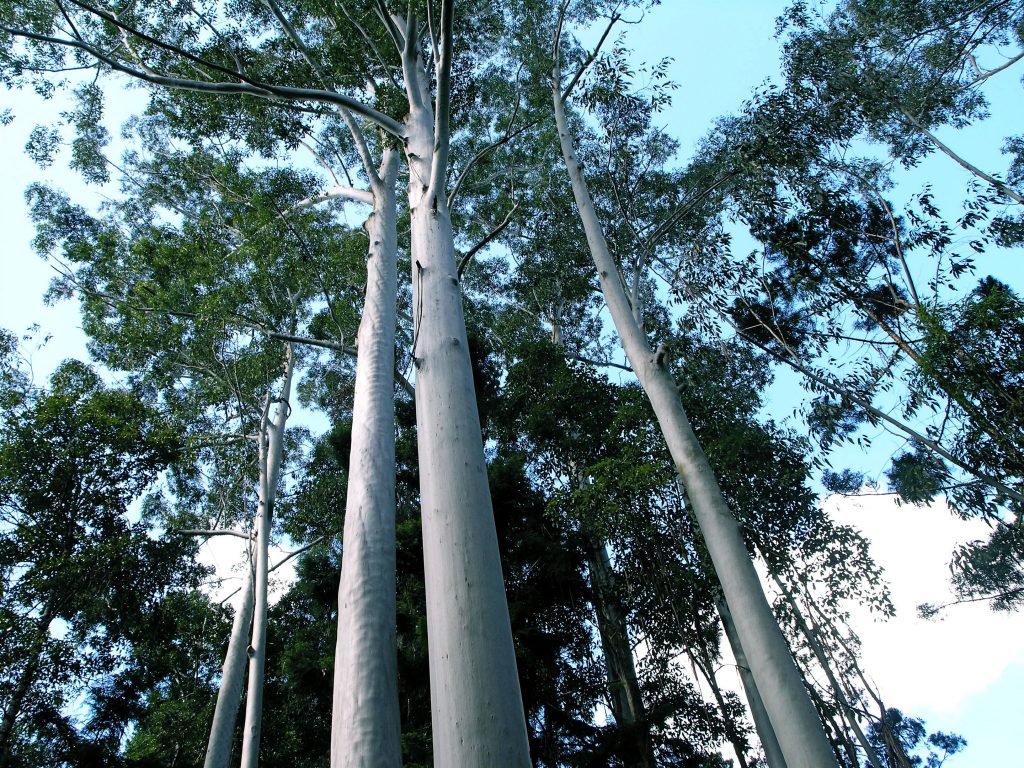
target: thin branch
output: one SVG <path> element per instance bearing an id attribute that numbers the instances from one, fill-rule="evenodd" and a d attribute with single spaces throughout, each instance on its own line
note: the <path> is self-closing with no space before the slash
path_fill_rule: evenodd
<path id="1" fill-rule="evenodd" d="M 440 71 L 441 66 L 437 35 L 434 29 L 433 19 L 431 11 L 432 3 L 428 0 L 426 4 L 427 28 L 431 45 L 432 58 L 435 74 Z"/>
<path id="2" fill-rule="evenodd" d="M 592 64 L 599 54 L 602 47 L 614 26 L 622 17 L 616 10 L 609 18 L 609 22 L 602 34 L 598 42 L 579 68 L 567 86 L 561 93 L 561 100 L 565 102 L 574 88 L 587 70 Z"/>
<path id="3" fill-rule="evenodd" d="M 605 360 L 595 360 L 578 355 L 566 352 L 564 357 L 580 362 L 599 367 L 611 367 L 632 373 L 633 369 L 629 366 Z"/>
<path id="4" fill-rule="evenodd" d="M 170 531 L 170 534 L 182 536 L 208 537 L 225 536 L 231 536 L 251 540 L 255 538 L 253 534 L 227 529 L 179 529 Z"/>
<path id="5" fill-rule="evenodd" d="M 776 350 L 747 335 L 734 324 L 730 323 L 741 338 L 804 375 L 811 380 L 839 396 L 847 398 L 873 416 L 889 424 L 959 468 L 967 472 L 1003 494 L 1018 501 L 1024 501 L 1024 494 L 1015 490 L 996 478 L 960 460 L 938 443 L 874 406 L 867 400 L 819 375 L 795 359 L 791 350 L 789 355 L 782 355 Z"/>
<path id="6" fill-rule="evenodd" d="M 293 101 L 309 101 L 343 107 L 364 117 L 399 138 L 404 137 L 405 130 L 402 124 L 370 107 L 357 99 L 342 94 L 321 90 L 272 85 L 255 82 L 207 82 L 163 75 L 153 75 L 125 64 L 93 45 L 80 40 L 59 38 L 0 25 L 0 30 L 12 35 L 40 42 L 82 50 L 112 69 L 142 81 L 172 89 L 220 95 L 246 95 L 270 100 Z M 217 65 L 215 68 L 245 80 L 244 76 Z M 182 56 L 189 57 L 183 50 L 173 49 Z M 210 67 L 216 66 L 204 61 Z"/>
<path id="7" fill-rule="evenodd" d="M 1006 184 L 987 173 L 960 156 L 940 140 L 919 121 L 912 116 L 905 110 L 901 110 L 902 115 L 938 149 L 967 171 L 984 180 L 1001 192 L 1018 203 L 1024 204 L 1024 196 L 1012 189 Z"/>
<path id="8" fill-rule="evenodd" d="M 415 390 L 413 385 L 403 373 L 399 371 L 396 366 L 395 374 L 395 378 L 400 387 L 409 395 L 410 399 L 415 397 Z"/>
<path id="9" fill-rule="evenodd" d="M 374 200 L 372 192 L 345 186 L 339 185 L 326 192 L 301 200 L 284 210 L 282 215 L 286 216 L 301 210 L 309 208 L 331 200 L 340 199 L 346 199 L 355 202 L 372 205 Z"/>
<path id="10" fill-rule="evenodd" d="M 382 0 L 375 0 L 374 8 L 383 23 L 397 50 L 404 59 L 404 53 L 406 46 L 406 41 L 405 36 L 394 21 Z M 343 3 L 347 0 L 342 0 Z"/>
<path id="11" fill-rule="evenodd" d="M 737 171 L 725 175 L 698 193 L 689 197 L 682 202 L 673 213 L 668 216 L 644 241 L 644 245 L 648 248 L 653 248 L 659 239 L 671 229 L 676 223 L 699 203 L 730 179 L 737 175 Z"/>
<path id="12" fill-rule="evenodd" d="M 316 62 L 301 36 L 287 18 L 275 0 L 262 0 L 263 3 L 277 19 L 286 34 L 291 40 L 307 63 L 320 80 L 322 85 L 328 90 L 334 92 L 321 66 Z"/>
<path id="13" fill-rule="evenodd" d="M 948 608 L 960 605 L 981 602 L 986 602 L 1017 597 L 1024 593 L 1024 588 L 1013 588 L 1002 592 L 970 598 L 962 598 L 939 605 L 924 604 L 917 607 L 920 614 L 925 614 L 926 618 L 934 617 L 942 611 Z"/>
<path id="14" fill-rule="evenodd" d="M 292 559 L 316 546 L 323 541 L 323 537 L 316 537 L 312 542 L 289 553 L 282 559 L 268 569 L 268 574 L 273 572 Z M 223 598 L 220 602 L 222 604 L 226 602 L 241 590 L 241 586 Z"/>
<path id="15" fill-rule="evenodd" d="M 502 137 L 481 149 L 467 164 L 462 170 L 457 178 L 447 199 L 447 204 L 450 209 L 453 202 L 474 165 L 489 154 L 536 125 L 541 121 L 539 119 L 535 119 L 513 131 L 511 129 L 520 109 L 520 102 L 517 98 L 516 105 Z"/>
<path id="16" fill-rule="evenodd" d="M 372 188 L 379 191 L 381 183 L 380 177 L 376 169 L 364 135 L 357 122 L 349 110 L 342 108 L 339 112 L 351 135 L 366 175 Z"/>
<path id="17" fill-rule="evenodd" d="M 372 38 L 365 29 L 349 12 L 346 6 L 346 0 L 343 0 L 334 7 L 339 7 L 344 15 L 352 25 L 361 35 L 383 68 L 387 70 L 387 65 L 381 53 Z M 402 46 L 398 46 L 400 51 Z"/>
<path id="18" fill-rule="evenodd" d="M 467 252 L 458 265 L 457 275 L 460 280 L 464 271 L 476 254 L 495 238 L 508 226 L 515 212 L 520 207 L 520 202 L 516 201 L 503 220 L 495 227 L 480 241 Z"/>
<path id="19" fill-rule="evenodd" d="M 960 90 L 965 90 L 975 86 L 985 81 L 991 77 L 1005 70 L 1024 58 L 1024 51 L 1001 65 L 990 70 L 982 71 L 978 66 L 972 55 L 971 60 L 978 73 L 977 77 L 961 86 Z"/>

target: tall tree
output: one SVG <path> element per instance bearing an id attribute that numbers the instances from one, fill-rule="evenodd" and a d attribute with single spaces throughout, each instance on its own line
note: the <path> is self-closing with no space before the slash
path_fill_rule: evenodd
<path id="1" fill-rule="evenodd" d="M 552 66 L 552 98 L 562 152 L 598 275 L 602 292 L 630 363 L 649 398 L 689 497 L 727 600 L 739 622 L 737 629 L 790 767 L 831 765 L 835 762 L 817 714 L 806 694 L 784 638 L 774 618 L 734 518 L 726 504 L 711 469 L 680 402 L 676 386 L 668 369 L 668 349 L 652 350 L 626 294 L 618 268 L 610 254 L 577 157 L 567 119 L 565 101 L 578 79 L 575 75 L 563 86 L 561 42 L 564 7 L 559 15 L 555 31 Z M 612 25 L 619 19 L 613 12 Z"/>

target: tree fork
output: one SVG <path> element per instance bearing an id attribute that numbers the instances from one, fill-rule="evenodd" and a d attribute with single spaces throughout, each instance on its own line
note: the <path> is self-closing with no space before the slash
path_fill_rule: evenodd
<path id="1" fill-rule="evenodd" d="M 452 2 L 444 0 L 442 11 L 436 106 L 431 115 L 427 73 L 415 54 L 416 20 L 404 22 L 403 71 L 410 108 L 405 131 L 409 173 L 416 378 L 415 384 L 434 752 L 434 765 L 464 768 L 529 768 L 531 761 L 474 388 L 450 216 L 444 191 L 448 151 Z"/>

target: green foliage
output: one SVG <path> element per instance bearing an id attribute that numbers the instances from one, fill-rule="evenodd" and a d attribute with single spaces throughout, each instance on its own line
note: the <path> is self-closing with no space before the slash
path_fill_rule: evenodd
<path id="1" fill-rule="evenodd" d="M 890 708 L 885 713 L 881 721 L 871 725 L 868 734 L 869 741 L 887 765 L 912 766 L 926 768 L 940 768 L 947 758 L 961 751 L 968 743 L 958 734 L 939 732 L 927 734 L 923 720 L 904 716 L 899 710 Z"/>
<path id="2" fill-rule="evenodd" d="M 837 473 L 827 470 L 823 472 L 822 483 L 829 492 L 847 495 L 856 494 L 864 484 L 864 474 L 850 469 L 844 469 Z"/>
<path id="3" fill-rule="evenodd" d="M 5 581 L 0 603 L 5 668 L 0 683 L 5 715 L 0 734 L 0 748 L 11 765 L 27 765 L 40 758 L 54 765 L 74 764 L 94 752 L 115 755 L 141 694 L 133 679 L 140 673 L 128 660 L 168 600 L 195 586 L 199 571 L 189 567 L 192 547 L 187 542 L 154 540 L 147 524 L 134 521 L 128 507 L 181 450 L 173 425 L 129 391 L 107 387 L 93 370 L 78 361 L 67 361 L 51 376 L 49 389 L 5 389 L 7 408 L 0 429 L 0 569 Z M 80 729 L 69 707 L 81 698 L 91 706 L 91 716 Z"/>

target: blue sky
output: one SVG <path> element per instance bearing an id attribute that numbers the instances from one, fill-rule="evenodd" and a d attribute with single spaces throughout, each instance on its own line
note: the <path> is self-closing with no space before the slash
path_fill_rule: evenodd
<path id="1" fill-rule="evenodd" d="M 892 704 L 927 719 L 931 728 L 960 732 L 970 742 L 967 751 L 948 763 L 955 768 L 1012 764 L 1008 733 L 1012 734 L 1024 679 L 1024 639 L 1019 616 L 993 616 L 981 606 L 953 609 L 943 621 L 919 624 L 909 615 L 918 601 L 941 601 L 945 563 L 953 543 L 985 534 L 978 526 L 957 521 L 939 505 L 926 510 L 897 507 L 890 499 L 878 498 L 836 503 L 840 519 L 859 525 L 875 541 L 879 560 L 887 567 L 901 616 L 889 629 L 861 626 L 870 671 Z M 754 87 L 778 74 L 778 42 L 774 39 L 775 19 L 785 4 L 767 0 L 671 1 L 650 11 L 640 25 L 628 28 L 628 43 L 648 62 L 672 56 L 671 76 L 680 84 L 673 107 L 663 115 L 662 124 L 680 142 L 683 159 L 718 117 L 737 109 Z M 28 182 L 46 180 L 95 205 L 102 197 L 62 170 L 66 155 L 47 171 L 40 171 L 21 151 L 33 125 L 54 121 L 63 104 L 42 102 L 33 94 L 5 94 L 3 106 L 13 107 L 15 122 L 0 129 L 0 155 L 4 178 L 0 191 L 0 217 L 5 238 L 3 257 L 5 279 L 0 282 L 0 325 L 20 333 L 37 322 L 41 335 L 53 334 L 53 341 L 31 354 L 39 381 L 64 356 L 84 356 L 84 342 L 74 304 L 43 308 L 40 299 L 53 273 L 30 249 L 32 233 L 22 194 Z M 1021 123 L 1020 73 L 1008 72 L 990 81 L 986 90 L 992 102 L 992 119 L 953 135 L 957 148 L 981 167 L 1002 171 L 1006 165 L 999 146 Z M 934 156 L 902 178 L 899 193 L 910 194 L 927 181 L 936 187 L 940 200 L 956 205 L 969 177 L 944 157 Z M 870 456 L 850 448 L 836 463 L 858 467 L 878 477 L 894 447 L 881 434 Z M 995 252 L 979 268 L 1021 288 L 1024 282 L 1019 253 Z M 113 102 L 107 126 L 114 135 L 137 97 Z M 782 379 L 782 387 L 794 387 L 791 379 Z M 926 584 L 919 576 L 931 574 Z"/>

